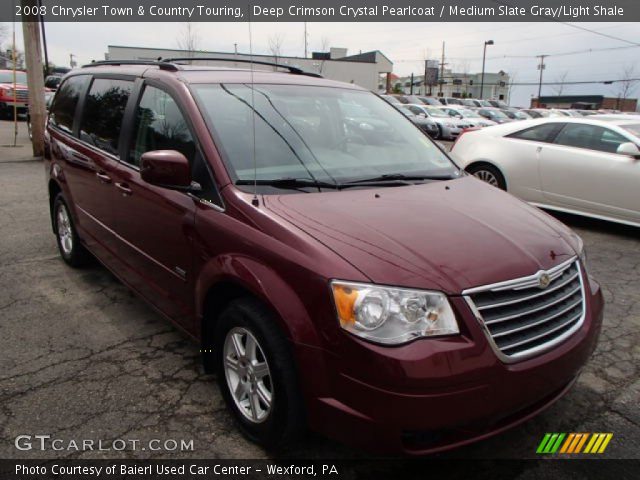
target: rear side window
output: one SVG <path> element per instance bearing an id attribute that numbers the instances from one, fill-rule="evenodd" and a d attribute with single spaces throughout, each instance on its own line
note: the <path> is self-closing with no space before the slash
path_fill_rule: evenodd
<path id="1" fill-rule="evenodd" d="M 554 143 L 561 145 L 582 148 L 610 153 L 615 153 L 620 144 L 628 142 L 626 138 L 619 134 L 609 129 L 600 126 L 584 124 L 567 124 L 556 138 Z"/>
<path id="2" fill-rule="evenodd" d="M 133 81 L 97 78 L 93 80 L 86 99 L 80 127 L 80 139 L 110 154 L 118 156 L 119 139 L 125 108 L 133 87 Z"/>
<path id="3" fill-rule="evenodd" d="M 510 134 L 507 137 L 540 142 L 550 142 L 553 137 L 563 124 L 557 123 L 547 123 L 545 124 L 533 127 Z"/>
<path id="4" fill-rule="evenodd" d="M 80 97 L 90 79 L 89 75 L 79 75 L 68 78 L 62 85 L 57 92 L 51 111 L 49 119 L 50 124 L 55 126 L 60 129 L 70 133 L 73 131 L 73 125 L 76 107 Z"/>

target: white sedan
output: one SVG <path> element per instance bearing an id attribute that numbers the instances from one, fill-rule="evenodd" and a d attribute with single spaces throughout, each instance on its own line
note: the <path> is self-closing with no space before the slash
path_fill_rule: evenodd
<path id="1" fill-rule="evenodd" d="M 453 146 L 451 153 L 460 166 L 480 179 L 505 190 L 537 206 L 636 226 L 640 226 L 640 117 L 613 118 L 592 116 L 583 118 L 547 118 L 510 123 L 485 129 L 464 132 Z"/>

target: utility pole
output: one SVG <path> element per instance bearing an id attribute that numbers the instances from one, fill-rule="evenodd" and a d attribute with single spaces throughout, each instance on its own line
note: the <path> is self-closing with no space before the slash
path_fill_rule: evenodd
<path id="1" fill-rule="evenodd" d="M 304 22 L 304 58 L 307 58 L 308 52 L 308 41 L 307 26 L 307 22 Z"/>
<path id="2" fill-rule="evenodd" d="M 494 41 L 493 40 L 489 40 L 484 42 L 483 56 L 482 67 L 481 81 L 480 94 L 480 99 L 483 99 L 484 85 L 485 71 L 486 53 L 486 49 L 488 45 L 494 45 Z"/>
<path id="3" fill-rule="evenodd" d="M 45 23 L 43 19 L 41 14 L 38 14 L 39 22 L 40 22 L 42 39 L 45 64 L 44 67 L 44 76 L 48 76 L 50 72 L 49 69 L 49 63 L 47 42 L 46 38 Z M 38 7 L 38 11 L 41 11 L 42 0 L 37 0 Z"/>
<path id="4" fill-rule="evenodd" d="M 424 93 L 423 93 L 426 97 L 427 93 L 427 68 L 428 62 L 427 58 L 425 58 L 424 63 L 424 72 L 423 82 Z"/>
<path id="5" fill-rule="evenodd" d="M 437 95 L 441 97 L 445 95 L 443 91 L 444 79 L 445 56 L 445 43 L 443 40 L 442 47 L 442 51 L 440 69 L 440 78 L 438 83 L 440 84 L 440 90 Z"/>
<path id="6" fill-rule="evenodd" d="M 29 113 L 31 118 L 33 155 L 36 157 L 42 157 L 44 153 L 44 128 L 46 112 L 44 93 L 44 84 L 39 21 L 26 21 L 22 23 L 24 42 L 28 89 L 29 89 Z M 37 0 L 21 0 L 22 7 L 31 7 L 32 11 L 37 7 Z"/>
<path id="7" fill-rule="evenodd" d="M 539 81 L 538 96 L 537 103 L 537 107 L 540 108 L 541 102 L 540 100 L 541 96 L 541 91 L 543 76 L 543 72 L 546 67 L 544 63 L 544 58 L 548 56 L 549 55 L 539 55 L 538 58 L 540 58 L 540 62 L 538 66 L 539 71 L 540 69 Z"/>

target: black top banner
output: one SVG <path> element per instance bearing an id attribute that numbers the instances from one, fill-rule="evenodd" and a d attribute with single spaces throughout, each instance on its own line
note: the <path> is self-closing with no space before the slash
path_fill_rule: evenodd
<path id="1" fill-rule="evenodd" d="M 368 0 L 351 1 L 341 0 L 270 0 L 245 1 L 233 0 L 222 1 L 202 0 L 40 0 L 2 0 L 0 7 L 0 21 L 33 21 L 40 18 L 50 22 L 67 22 L 71 21 L 94 22 L 276 22 L 443 22 L 640 22 L 640 1 L 634 0 L 389 0 L 382 1 Z"/>

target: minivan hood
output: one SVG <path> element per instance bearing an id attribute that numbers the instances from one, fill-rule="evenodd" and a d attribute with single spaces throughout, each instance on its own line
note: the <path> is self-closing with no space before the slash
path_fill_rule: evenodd
<path id="1" fill-rule="evenodd" d="M 264 196 L 266 208 L 301 229 L 338 254 L 375 283 L 380 284 L 439 290 L 452 294 L 459 294 L 465 289 L 530 275 L 550 268 L 574 256 L 580 240 L 566 227 L 548 215 L 506 193 L 469 176 L 457 180 L 432 182 L 427 184 L 373 189 L 344 190 L 339 192 L 293 194 Z"/>

